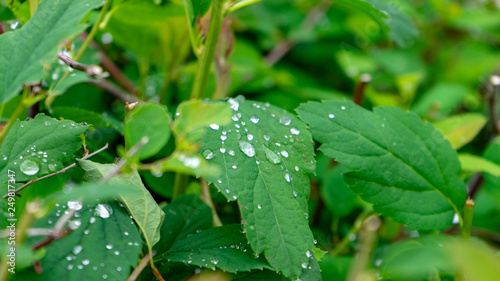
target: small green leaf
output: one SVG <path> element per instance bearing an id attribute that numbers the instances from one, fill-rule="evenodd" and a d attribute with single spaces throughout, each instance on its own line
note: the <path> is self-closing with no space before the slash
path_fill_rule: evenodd
<path id="1" fill-rule="evenodd" d="M 76 122 L 84 122 L 89 124 L 96 128 L 101 127 L 105 128 L 112 127 L 112 124 L 105 120 L 102 115 L 96 112 L 81 108 L 76 107 L 64 106 L 58 107 L 52 107 L 52 116 L 72 120 Z"/>
<path id="2" fill-rule="evenodd" d="M 421 116 L 439 117 L 447 114 L 452 111 L 455 107 L 463 101 L 470 90 L 462 85 L 456 84 L 441 83 L 436 85 L 423 94 L 423 97 L 418 100 L 410 110 Z"/>
<path id="3" fill-rule="evenodd" d="M 434 126 L 437 129 L 449 140 L 453 148 L 457 150 L 467 144 L 474 139 L 484 126 L 488 120 L 485 117 L 479 114 L 469 113 L 471 114 L 464 114 L 450 117 L 435 123 Z"/>
<path id="4" fill-rule="evenodd" d="M 490 174 L 496 177 L 500 177 L 500 166 L 482 157 L 464 153 L 465 154 L 459 154 L 459 158 L 462 165 L 462 170 L 466 172 L 474 173 L 479 172 L 485 172 Z"/>
<path id="5" fill-rule="evenodd" d="M 120 201 L 124 203 L 136 222 L 143 234 L 149 249 L 151 249 L 160 238 L 160 227 L 165 215 L 149 192 L 144 186 L 138 173 L 136 171 L 126 174 L 122 174 L 112 177 L 108 182 L 115 185 L 130 185 L 136 192 L 120 193 L 117 197 Z M 79 165 L 85 172 L 84 177 L 86 181 L 98 181 L 114 169 L 115 164 L 103 164 L 97 163 L 87 160 L 78 160 Z"/>
<path id="6" fill-rule="evenodd" d="M 15 171 L 16 177 L 16 182 L 22 182 L 35 179 L 63 168 L 65 162 L 72 160 L 73 154 L 81 148 L 82 142 L 80 135 L 87 131 L 89 125 L 83 124 L 78 124 L 69 120 L 59 120 L 46 116 L 43 114 L 38 114 L 35 118 L 29 121 L 16 121 L 9 131 L 0 147 L 0 183 L 6 183 L 8 178 L 7 170 Z"/>
<path id="7" fill-rule="evenodd" d="M 59 43 L 65 39 L 72 37 L 84 30 L 86 26 L 80 23 L 86 14 L 93 9 L 100 7 L 105 3 L 101 0 L 74 1 L 72 0 L 45 0 L 40 3 L 36 12 L 32 18 L 20 30 L 13 32 L 6 32 L 0 36 L 0 104 L 4 103 L 17 94 L 25 83 L 37 82 L 45 77 L 44 64 L 50 64 L 56 57 Z"/>
<path id="8" fill-rule="evenodd" d="M 455 213 L 459 214 L 466 198 L 465 183 L 459 178 L 460 166 L 456 152 L 437 130 L 427 123 L 422 122 L 416 115 L 394 107 L 380 107 L 371 112 L 356 105 L 349 101 L 344 102 L 311 102 L 301 105 L 297 110 L 301 119 L 308 123 L 315 139 L 322 143 L 320 150 L 353 171 L 344 175 L 346 183 L 366 201 L 373 204 L 376 211 L 406 225 L 410 228 L 422 230 L 435 230 L 442 229 L 450 225 Z"/>
<path id="9" fill-rule="evenodd" d="M 263 252 L 274 269 L 282 272 L 286 277 L 295 278 L 300 276 L 304 262 L 307 268 L 310 259 L 308 255 L 314 248 L 313 237 L 308 225 L 308 210 L 307 201 L 310 191 L 310 182 L 307 173 L 314 173 L 315 163 L 311 136 L 308 131 L 306 125 L 293 115 L 280 108 L 266 104 L 237 98 L 227 100 L 233 111 L 232 122 L 224 126 L 211 126 L 203 139 L 204 146 L 201 151 L 209 163 L 217 164 L 223 170 L 220 176 L 206 176 L 207 181 L 214 184 L 229 200 L 238 200 L 245 231 L 254 251 L 259 254 Z"/>
<path id="10" fill-rule="evenodd" d="M 232 224 L 202 231 L 176 242 L 169 251 L 164 254 L 163 258 L 170 262 L 183 262 L 185 263 L 213 269 L 218 268 L 228 272 L 247 271 L 254 269 L 267 269 L 271 268 L 261 260 L 256 258 L 252 251 L 248 246 L 245 236 L 241 231 L 241 225 L 237 224 Z"/>
<path id="11" fill-rule="evenodd" d="M 140 150 L 138 154 L 140 159 L 148 158 L 158 153 L 167 142 L 171 135 L 170 126 L 171 119 L 165 107 L 161 105 L 152 103 L 144 103 L 127 114 L 124 124 L 125 130 L 125 140 L 126 148 L 129 149 L 141 141 L 142 137 L 147 137 L 148 141 Z"/>
<path id="12" fill-rule="evenodd" d="M 62 203 L 47 217 L 37 222 L 34 226 L 44 228 L 53 227 L 60 217 L 71 207 L 77 209 L 75 217 L 68 222 L 74 229 L 62 238 L 54 241 L 45 247 L 46 252 L 45 256 L 40 262 L 43 269 L 42 280 L 99 280 L 103 279 L 114 280 L 126 280 L 133 267 L 137 265 L 142 249 L 142 243 L 139 232 L 126 210 L 114 203 L 102 203 L 90 205 L 79 205 L 76 200 Z"/>
<path id="13" fill-rule="evenodd" d="M 163 208 L 165 214 L 165 218 L 160 230 L 160 241 L 156 244 L 155 249 L 159 254 L 166 252 L 175 243 L 199 231 L 211 228 L 213 219 L 211 209 L 198 197 L 194 195 L 187 195 L 177 198 L 168 205 Z"/>
<path id="14" fill-rule="evenodd" d="M 197 100 L 182 102 L 178 107 L 173 129 L 174 132 L 180 141 L 184 140 L 188 143 L 185 145 L 196 143 L 205 133 L 207 127 L 211 125 L 214 126 L 223 126 L 227 124 L 231 121 L 231 108 L 227 103 L 221 102 L 204 102 Z"/>
<path id="15" fill-rule="evenodd" d="M 343 174 L 349 171 L 348 169 L 343 166 L 339 166 L 339 167 L 327 172 L 324 179 L 320 190 L 325 204 L 332 213 L 336 216 L 341 217 L 346 216 L 350 214 L 356 206 L 356 202 L 358 197 L 356 193 L 351 190 L 343 178 Z"/>

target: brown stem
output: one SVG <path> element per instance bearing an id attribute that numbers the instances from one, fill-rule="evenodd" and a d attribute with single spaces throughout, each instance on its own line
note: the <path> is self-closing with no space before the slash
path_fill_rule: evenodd
<path id="1" fill-rule="evenodd" d="M 106 55 L 104 51 L 100 46 L 96 44 L 98 48 L 99 52 L 99 58 L 101 62 L 104 67 L 111 75 L 122 87 L 135 96 L 137 95 L 138 91 L 137 87 L 128 79 L 114 62 Z"/>
<path id="2" fill-rule="evenodd" d="M 358 105 L 359 105 L 363 102 L 364 94 L 365 89 L 368 84 L 372 79 L 371 75 L 369 74 L 362 74 L 360 78 L 360 80 L 354 91 L 353 96 L 353 101 Z"/>
<path id="3" fill-rule="evenodd" d="M 477 193 L 482 185 L 484 181 L 484 177 L 482 173 L 477 173 L 472 179 L 470 182 L 469 187 L 469 192 L 468 190 L 469 196 L 470 198 L 474 198 Z"/>
<path id="4" fill-rule="evenodd" d="M 213 223 L 214 227 L 222 226 L 222 223 L 216 211 L 215 205 L 214 204 L 210 195 L 209 188 L 207 181 L 203 178 L 201 180 L 201 193 L 202 193 L 200 197 L 211 209 L 213 217 Z"/>
<path id="5" fill-rule="evenodd" d="M 498 110 L 498 101 L 500 93 L 500 76 L 496 75 L 491 75 L 489 83 L 487 89 L 487 99 L 488 105 L 489 119 L 492 125 L 492 129 L 495 135 L 500 135 L 500 120 Z"/>
<path id="6" fill-rule="evenodd" d="M 106 80 L 90 80 L 88 82 L 97 86 L 109 93 L 116 98 L 124 102 L 133 103 L 139 100 L 135 97 L 124 91 L 123 90 L 112 83 Z"/>
<path id="7" fill-rule="evenodd" d="M 137 154 L 142 147 L 150 141 L 147 137 L 143 137 L 141 140 L 127 151 L 126 157 L 122 157 L 117 163 L 111 171 L 102 178 L 101 182 L 106 182 L 110 179 L 115 175 L 119 173 L 121 169 L 127 162 L 127 160 Z"/>
<path id="8" fill-rule="evenodd" d="M 128 278 L 127 277 L 127 281 L 134 281 L 138 278 L 140 274 L 147 265 L 148 263 L 153 257 L 156 253 L 154 251 L 144 256 L 144 257 L 135 268 Z"/>
<path id="9" fill-rule="evenodd" d="M 331 1 L 322 1 L 316 6 L 311 9 L 302 23 L 300 28 L 304 30 L 304 32 L 310 32 L 324 15 L 331 5 Z M 281 59 L 296 45 L 301 42 L 294 41 L 289 39 L 284 39 L 277 44 L 273 50 L 271 50 L 265 58 L 265 62 L 271 66 L 278 62 Z"/>
<path id="10" fill-rule="evenodd" d="M 65 236 L 69 233 L 69 230 L 63 230 L 64 227 L 69 220 L 73 217 L 76 212 L 76 210 L 70 208 L 69 211 L 59 218 L 55 225 L 55 226 L 51 234 L 45 239 L 36 244 L 32 247 L 32 250 L 37 250 L 51 243 L 56 240 L 61 238 Z"/>
<path id="11" fill-rule="evenodd" d="M 20 191 L 37 182 L 50 177 L 63 173 L 72 168 L 76 166 L 76 162 L 58 171 L 39 178 L 34 180 L 32 180 L 17 189 L 13 192 L 9 192 L 9 193 L 3 196 L 3 198 L 7 198 L 15 195 Z M 82 159 L 83 160 L 87 159 L 95 155 L 108 148 L 108 144 L 106 142 L 106 145 L 98 150 L 90 154 L 85 155 Z M 15 193 L 11 195 L 10 196 L 11 193 Z"/>
<path id="12" fill-rule="evenodd" d="M 5 31 L 5 30 L 1 21 L 0 22 L 0 35 L 6 32 Z"/>
<path id="13" fill-rule="evenodd" d="M 95 77 L 102 77 L 104 73 L 101 67 L 96 65 L 86 65 L 73 60 L 62 52 L 58 52 L 58 58 L 66 64 L 72 68 L 81 71 L 85 72 L 88 76 Z"/>

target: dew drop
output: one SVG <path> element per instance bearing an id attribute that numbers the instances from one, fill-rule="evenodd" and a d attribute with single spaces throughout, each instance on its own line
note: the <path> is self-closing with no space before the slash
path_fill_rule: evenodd
<path id="1" fill-rule="evenodd" d="M 307 257 L 310 258 L 311 258 L 313 254 L 312 253 L 311 251 L 307 251 L 306 254 Z"/>
<path id="2" fill-rule="evenodd" d="M 111 244 L 107 244 L 106 247 L 108 249 L 112 249 L 113 247 L 113 245 Z"/>
<path id="3" fill-rule="evenodd" d="M 347 107 L 343 106 L 342 105 L 341 110 L 346 110 L 346 108 Z"/>
<path id="4" fill-rule="evenodd" d="M 299 135 L 300 133 L 299 129 L 295 127 L 294 127 L 290 129 L 291 134 L 295 135 Z"/>
<path id="5" fill-rule="evenodd" d="M 109 218 L 112 213 L 113 213 L 111 206 L 110 206 L 106 204 L 98 204 L 95 209 L 95 211 L 96 215 L 97 215 L 104 219 Z"/>
<path id="6" fill-rule="evenodd" d="M 232 116 L 232 120 L 235 122 L 239 121 L 239 118 L 237 114 L 235 114 Z"/>
<path id="7" fill-rule="evenodd" d="M 254 136 L 252 134 L 248 134 L 247 137 L 247 138 L 249 141 L 253 140 Z"/>
<path id="8" fill-rule="evenodd" d="M 258 205 L 257 206 L 258 209 L 262 209 L 262 207 L 260 204 Z"/>
<path id="9" fill-rule="evenodd" d="M 37 162 L 31 159 L 27 159 L 20 164 L 20 169 L 24 174 L 29 176 L 37 174 L 40 168 Z"/>
<path id="10" fill-rule="evenodd" d="M 256 124 L 258 123 L 260 119 L 255 115 L 253 115 L 252 117 L 251 115 L 250 121 L 255 124 Z"/>
<path id="11" fill-rule="evenodd" d="M 286 126 L 290 125 L 291 121 L 291 119 L 289 117 L 285 116 L 284 116 L 280 118 L 279 121 L 282 124 Z"/>
<path id="12" fill-rule="evenodd" d="M 285 157 L 286 158 L 288 158 L 289 155 L 287 151 L 286 150 L 282 150 L 284 151 L 281 151 L 281 155 Z"/>
<path id="13" fill-rule="evenodd" d="M 232 169 L 237 169 L 237 165 L 232 165 Z"/>
<path id="14" fill-rule="evenodd" d="M 80 245 L 76 245 L 72 250 L 73 254 L 77 255 L 82 251 L 83 247 Z"/>
<path id="15" fill-rule="evenodd" d="M 228 138 L 227 137 L 226 135 L 221 135 L 221 137 L 220 137 L 222 141 L 224 141 Z"/>
<path id="16" fill-rule="evenodd" d="M 220 152 L 224 154 L 226 152 L 226 148 L 220 148 Z"/>
<path id="17" fill-rule="evenodd" d="M 89 220 L 90 224 L 92 224 L 96 222 L 96 218 L 95 217 L 91 217 Z"/>
<path id="18" fill-rule="evenodd" d="M 327 116 L 331 119 L 332 119 L 336 116 L 334 114 L 330 114 Z"/>
<path id="19" fill-rule="evenodd" d="M 278 164 L 281 163 L 281 158 L 274 152 L 266 147 L 264 147 L 264 152 L 265 150 L 266 157 L 270 162 L 274 164 Z"/>
<path id="20" fill-rule="evenodd" d="M 235 156 L 235 151 L 233 150 L 231 150 L 228 152 L 230 156 Z"/>
<path id="21" fill-rule="evenodd" d="M 253 145 L 247 142 L 243 141 L 241 142 L 239 142 L 239 148 L 243 153 L 249 157 L 254 157 L 255 155 L 255 149 Z"/>
<path id="22" fill-rule="evenodd" d="M 287 173 L 286 173 L 284 177 L 287 182 L 291 182 L 292 178 L 291 174 Z"/>
<path id="23" fill-rule="evenodd" d="M 230 98 L 228 100 L 229 104 L 230 102 L 231 107 L 234 111 L 238 111 L 239 107 L 239 105 L 238 101 L 234 100 L 236 99 Z"/>
<path id="24" fill-rule="evenodd" d="M 206 150 L 202 152 L 202 156 L 206 159 L 209 160 L 214 158 L 214 154 L 213 152 L 209 150 Z"/>
<path id="25" fill-rule="evenodd" d="M 48 168 L 50 171 L 55 171 L 56 168 L 54 164 L 50 164 L 49 163 Z"/>
<path id="26" fill-rule="evenodd" d="M 298 195 L 297 191 L 294 190 L 293 193 L 294 197 L 297 197 Z"/>
<path id="27" fill-rule="evenodd" d="M 115 255 L 119 255 L 120 254 L 119 251 L 115 251 L 114 253 Z"/>
<path id="28" fill-rule="evenodd" d="M 69 264 L 67 268 L 68 270 L 72 270 L 73 269 L 73 265 L 71 264 Z"/>
<path id="29" fill-rule="evenodd" d="M 305 262 L 301 264 L 302 268 L 306 269 L 308 264 Z"/>
<path id="30" fill-rule="evenodd" d="M 2 159 L 5 160 L 9 159 L 8 158 L 5 154 Z"/>
<path id="31" fill-rule="evenodd" d="M 90 261 L 89 259 L 86 259 L 82 260 L 82 262 L 83 265 L 87 265 L 91 262 Z"/>
<path id="32" fill-rule="evenodd" d="M 219 125 L 217 124 L 210 124 L 209 127 L 214 130 L 219 130 Z"/>
<path id="33" fill-rule="evenodd" d="M 295 171 L 299 172 L 298 171 L 301 169 L 297 166 L 295 166 Z"/>
<path id="34" fill-rule="evenodd" d="M 270 136 L 268 135 L 263 135 L 263 138 L 267 141 L 271 140 L 270 139 Z"/>
<path id="35" fill-rule="evenodd" d="M 51 123 L 49 121 L 45 121 L 44 125 L 45 123 L 45 126 L 49 126 Z"/>

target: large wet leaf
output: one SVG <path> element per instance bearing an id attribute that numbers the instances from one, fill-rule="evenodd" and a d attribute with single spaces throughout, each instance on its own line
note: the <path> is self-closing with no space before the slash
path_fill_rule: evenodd
<path id="1" fill-rule="evenodd" d="M 202 153 L 210 162 L 219 165 L 222 171 L 220 176 L 206 176 L 207 181 L 214 184 L 229 200 L 238 200 L 245 231 L 254 251 L 259 254 L 263 252 L 274 269 L 291 278 L 297 277 L 301 274 L 303 264 L 306 269 L 310 260 L 310 252 L 314 248 L 313 237 L 308 225 L 308 210 L 307 201 L 310 191 L 310 184 L 307 174 L 314 172 L 315 163 L 311 136 L 303 122 L 284 110 L 272 105 L 238 99 L 228 99 L 233 111 L 232 122 L 228 125 L 212 124 L 203 139 L 204 145 Z"/>
<path id="2" fill-rule="evenodd" d="M 465 185 L 459 176 L 460 166 L 456 152 L 440 133 L 428 123 L 424 123 L 415 115 L 394 107 L 380 107 L 371 112 L 358 106 L 351 102 L 311 102 L 301 105 L 297 110 L 301 119 L 308 123 L 314 138 L 323 144 L 319 149 L 353 171 L 343 175 L 350 187 L 366 201 L 372 203 L 376 211 L 406 225 L 411 228 L 425 230 L 443 229 L 451 224 L 455 213 L 459 213 L 466 199 Z"/>
<path id="3" fill-rule="evenodd" d="M 110 184 L 123 185 L 129 185 L 136 190 L 134 192 L 120 193 L 117 199 L 124 203 L 136 222 L 143 234 L 149 249 L 151 249 L 160 238 L 160 227 L 163 221 L 165 215 L 149 192 L 144 186 L 138 173 L 135 171 L 129 173 L 125 173 L 112 177 L 109 181 Z M 85 171 L 84 178 L 88 181 L 98 181 L 109 173 L 114 169 L 115 164 L 103 164 L 97 163 L 87 160 L 78 160 L 79 165 Z"/>
<path id="4" fill-rule="evenodd" d="M 36 227 L 53 227 L 59 218 L 71 207 L 77 210 L 74 218 L 70 220 L 69 224 L 73 229 L 67 236 L 51 243 L 45 247 L 45 256 L 40 262 L 43 269 L 42 280 L 100 280 L 104 279 L 111 280 L 125 280 L 134 266 L 138 263 L 139 257 L 142 252 L 142 241 L 137 227 L 125 208 L 121 207 L 114 203 L 82 204 L 77 201 L 68 201 L 56 207 L 52 214 L 36 223 Z"/>
<path id="5" fill-rule="evenodd" d="M 44 65 L 49 64 L 56 58 L 59 43 L 64 40 L 72 37 L 84 30 L 85 25 L 80 24 L 85 15 L 91 10 L 99 7 L 103 5 L 105 1 L 99 0 L 87 0 L 83 1 L 63 0 L 46 0 L 41 2 L 34 16 L 20 30 L 12 32 L 7 32 L 0 36 L 0 104 L 6 102 L 20 91 L 24 83 L 30 83 L 37 82 L 45 77 Z"/>
<path id="6" fill-rule="evenodd" d="M 237 224 L 233 224 L 202 231 L 176 242 L 168 252 L 162 256 L 169 262 L 183 262 L 185 263 L 213 269 L 218 268 L 228 272 L 247 271 L 254 269 L 270 268 L 265 262 L 257 258 L 249 247 L 244 235 L 241 231 L 241 225 Z"/>
<path id="7" fill-rule="evenodd" d="M 65 163 L 73 158 L 73 154 L 81 148 L 82 142 L 80 135 L 88 129 L 88 125 L 84 124 L 78 124 L 70 120 L 59 120 L 46 116 L 43 114 L 38 114 L 35 118 L 29 121 L 16 121 L 9 131 L 0 147 L 0 183 L 6 183 L 8 179 L 7 169 L 15 172 L 16 176 L 16 182 L 22 182 L 35 179 L 63 168 Z"/>

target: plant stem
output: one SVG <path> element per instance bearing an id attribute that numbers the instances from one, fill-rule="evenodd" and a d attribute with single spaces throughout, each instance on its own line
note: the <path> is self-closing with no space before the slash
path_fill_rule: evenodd
<path id="1" fill-rule="evenodd" d="M 97 19 L 89 34 L 73 59 L 75 61 L 79 61 L 83 55 L 85 51 L 94 37 L 106 13 L 109 8 L 112 1 L 111 0 L 107 0 L 104 6 L 103 6 Z M 59 81 L 55 88 L 64 80 L 70 75 L 70 71 L 66 71 Z"/>
<path id="2" fill-rule="evenodd" d="M 211 66 L 213 62 L 217 43 L 222 26 L 222 6 L 223 0 L 213 0 L 212 4 L 212 8 L 210 21 L 208 33 L 206 42 L 202 52 L 201 59 L 198 63 L 198 67 L 191 95 L 191 99 L 198 99 L 203 97 Z"/>
<path id="3" fill-rule="evenodd" d="M 498 101 L 500 93 L 500 76 L 496 75 L 491 75 L 487 90 L 487 96 L 489 119 L 491 123 L 492 130 L 495 136 L 500 134 L 500 118 L 498 112 Z"/>
<path id="4" fill-rule="evenodd" d="M 352 237 L 364 226 L 366 222 L 366 218 L 372 213 L 372 209 L 365 209 L 356 219 L 353 226 L 350 230 L 347 235 L 345 235 L 341 242 L 331 251 L 330 255 L 332 256 L 336 256 L 340 254 L 343 250 L 350 242 L 351 237 Z"/>
<path id="5" fill-rule="evenodd" d="M 148 263 L 153 257 L 156 253 L 155 251 L 148 253 L 139 263 L 135 268 L 134 270 L 127 279 L 127 281 L 134 281 L 138 278 L 140 274 L 147 265 Z"/>
<path id="6" fill-rule="evenodd" d="M 211 208 L 213 216 L 213 226 L 215 227 L 222 226 L 222 223 L 216 211 L 215 206 L 212 200 L 210 195 L 209 186 L 207 182 L 203 177 L 201 180 L 201 198 L 203 202 L 204 202 Z"/>
<path id="7" fill-rule="evenodd" d="M 470 198 L 468 198 L 465 204 L 465 206 L 463 212 L 463 218 L 464 222 L 461 231 L 461 235 L 463 240 L 467 241 L 470 239 L 472 228 L 473 217 L 475 205 L 475 201 Z"/>
<path id="8" fill-rule="evenodd" d="M 372 78 L 370 74 L 362 74 L 353 94 L 353 100 L 357 105 L 361 105 L 363 101 L 364 97 L 364 91 L 369 82 L 373 79 Z"/>
<path id="9" fill-rule="evenodd" d="M 174 188 L 172 198 L 172 200 L 184 194 L 185 192 L 188 181 L 188 175 L 187 175 L 180 173 L 176 173 L 175 176 Z"/>
<path id="10" fill-rule="evenodd" d="M 262 1 L 263 0 L 247 0 L 243 1 L 240 1 L 228 7 L 225 13 L 228 14 L 233 12 L 239 9 L 252 4 Z"/>

